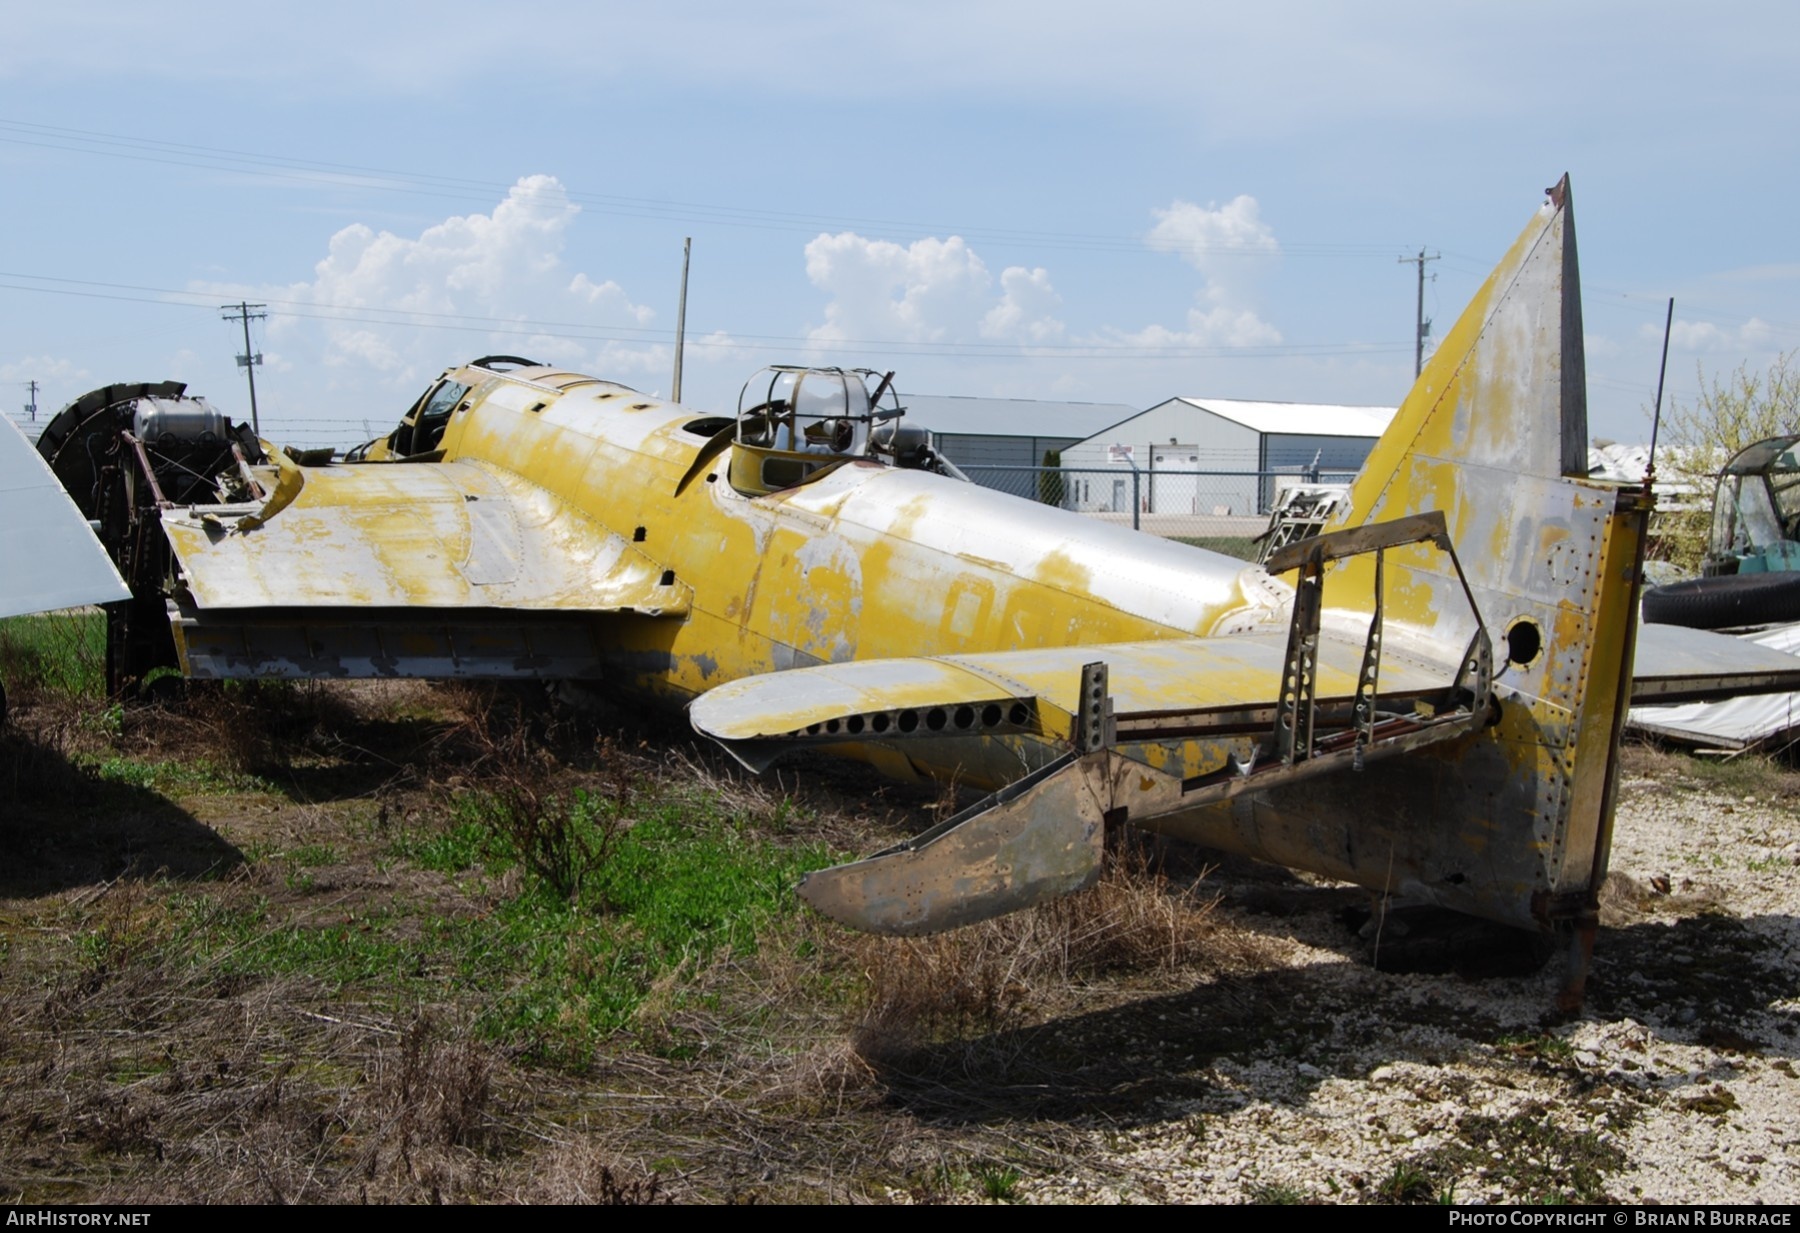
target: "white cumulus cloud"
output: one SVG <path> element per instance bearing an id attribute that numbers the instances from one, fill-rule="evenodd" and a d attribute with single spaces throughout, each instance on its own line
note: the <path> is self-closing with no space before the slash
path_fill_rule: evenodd
<path id="1" fill-rule="evenodd" d="M 1200 206 L 1179 199 L 1166 208 L 1153 209 L 1157 221 L 1146 239 L 1152 249 L 1177 253 L 1208 277 L 1215 278 L 1227 262 L 1239 260 L 1246 256 L 1274 256 L 1280 251 L 1272 231 L 1261 219 L 1256 198 L 1242 194 L 1223 205 Z"/>
<path id="2" fill-rule="evenodd" d="M 1063 302 L 1050 282 L 1048 271 L 1041 267 L 1028 270 L 1022 267 L 1008 267 L 1001 276 L 1002 299 L 983 316 L 980 333 L 986 338 L 1046 343 L 1054 341 L 1064 333 L 1063 324 L 1050 315 Z"/>
<path id="3" fill-rule="evenodd" d="M 1002 272 L 1000 297 L 993 294 L 994 279 L 985 263 L 960 237 L 920 239 L 907 246 L 845 232 L 818 236 L 805 247 L 806 270 L 812 284 L 829 295 L 823 324 L 812 327 L 807 335 L 815 342 L 954 342 L 980 338 L 997 341 L 1043 342 L 1060 334 L 1063 326 L 1048 314 L 1060 301 L 1045 270 L 1010 267 Z"/>
<path id="4" fill-rule="evenodd" d="M 1184 326 L 1177 329 L 1155 323 L 1136 331 L 1109 331 L 1105 341 L 1114 345 L 1158 349 L 1197 348 L 1239 348 L 1274 345 L 1282 340 L 1281 332 L 1250 310 L 1218 306 L 1211 308 L 1194 307 L 1188 310 Z"/>
<path id="5" fill-rule="evenodd" d="M 1204 277 L 1182 327 L 1151 325 L 1135 332 L 1108 330 L 1105 341 L 1145 347 L 1247 347 L 1280 343 L 1281 331 L 1260 317 L 1254 307 L 1255 286 L 1281 251 L 1273 231 L 1261 218 L 1256 198 L 1242 194 L 1223 204 L 1202 206 L 1182 200 L 1152 211 L 1156 221 L 1145 240 L 1152 250 L 1177 254 Z"/>
<path id="6" fill-rule="evenodd" d="M 452 216 L 410 237 L 356 223 L 333 234 L 310 280 L 263 289 L 219 286 L 198 288 L 270 302 L 269 338 L 281 341 L 285 359 L 309 356 L 342 378 L 344 387 L 373 378 L 388 386 L 411 388 L 460 358 L 486 351 L 510 353 L 612 373 L 656 371 L 668 366 L 668 346 L 575 338 L 539 321 L 570 322 L 569 335 L 612 327 L 642 327 L 655 316 L 651 309 L 634 303 L 617 283 L 568 270 L 563 258 L 567 235 L 580 211 L 554 175 L 533 175 L 520 178 L 491 212 Z"/>
<path id="7" fill-rule="evenodd" d="M 40 381 L 40 386 L 51 383 L 63 384 L 82 381 L 89 378 L 88 371 L 73 361 L 45 354 L 25 357 L 0 364 L 0 383 L 19 384 L 32 380 Z M 43 400 L 40 392 L 39 405 L 43 414 Z"/>

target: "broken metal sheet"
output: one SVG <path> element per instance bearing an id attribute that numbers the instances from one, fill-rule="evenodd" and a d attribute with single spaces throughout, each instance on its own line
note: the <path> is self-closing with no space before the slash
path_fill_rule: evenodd
<path id="1" fill-rule="evenodd" d="M 219 609 L 488 608 L 680 615 L 690 606 L 692 590 L 622 538 L 544 490 L 509 473 L 475 463 L 405 464 L 295 469 L 304 481 L 291 499 L 244 527 L 249 508 L 212 506 L 166 510 L 162 520 L 200 615 Z"/>
<path id="2" fill-rule="evenodd" d="M 1101 872 L 1104 846 L 1107 756 L 1103 751 L 1078 760 L 1072 753 L 1024 778 L 988 801 L 874 857 L 807 874 L 797 890 L 803 900 L 826 916 L 867 931 L 893 935 L 930 933 L 1016 911 L 1089 886 Z"/>
<path id="3" fill-rule="evenodd" d="M 9 419 L 0 430 L 0 617 L 130 599 L 130 594 L 88 524 L 50 468 Z"/>
<path id="4" fill-rule="evenodd" d="M 1741 637 L 1671 625 L 1645 624 L 1638 628 L 1632 694 L 1633 718 L 1649 704 L 1713 701 L 1744 695 L 1757 695 L 1800 690 L 1800 649 L 1794 632 L 1800 625 L 1791 625 Z"/>
<path id="5" fill-rule="evenodd" d="M 1640 679 L 1647 668 L 1672 668 L 1673 655 L 1653 647 L 1647 664 L 1644 633 L 1690 635 L 1709 652 L 1705 661 L 1711 663 L 1711 681 L 1722 691 L 1744 695 L 1713 702 L 1693 702 L 1682 705 L 1633 706 L 1628 722 L 1631 729 L 1681 741 L 1730 749 L 1746 749 L 1800 727 L 1800 655 L 1800 622 L 1734 637 L 1671 626 L 1643 626 L 1638 647 Z M 1634 692 L 1634 700 L 1647 695 Z"/>

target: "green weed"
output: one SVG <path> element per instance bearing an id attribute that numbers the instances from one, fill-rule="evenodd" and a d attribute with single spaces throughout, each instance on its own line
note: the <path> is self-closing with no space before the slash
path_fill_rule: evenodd
<path id="1" fill-rule="evenodd" d="M 1017 1197 L 1017 1189 L 1022 1178 L 1018 1169 L 996 1164 L 984 1164 L 975 1169 L 974 1178 L 982 1194 L 991 1201 L 1010 1203 Z"/>
<path id="2" fill-rule="evenodd" d="M 216 794 L 231 792 L 262 792 L 274 790 L 267 781 L 199 759 L 147 761 L 117 756 L 96 759 L 78 758 L 76 764 L 90 767 L 101 781 L 170 794 L 175 793 Z"/>
<path id="3" fill-rule="evenodd" d="M 1606 1175 L 1625 1166 L 1624 1152 L 1592 1131 L 1568 1131 L 1551 1118 L 1548 1107 L 1533 1101 L 1506 1118 L 1469 1114 L 1458 1120 L 1456 1141 L 1395 1166 L 1395 1174 L 1382 1184 L 1381 1195 L 1387 1202 L 1447 1202 L 1465 1175 L 1501 1181 L 1509 1191 L 1537 1203 L 1610 1203 L 1604 1184 Z M 1408 1182 L 1403 1198 L 1389 1183 Z"/>
<path id="4" fill-rule="evenodd" d="M 556 887 L 539 881 L 485 920 L 443 924 L 442 935 L 460 955 L 456 979 L 495 994 L 482 1026 L 496 1037 L 530 1044 L 542 1058 L 579 1066 L 595 1040 L 625 1028 L 656 982 L 683 965 L 700 966 L 720 951 L 746 953 L 754 948 L 759 925 L 795 904 L 790 889 L 802 872 L 829 862 L 829 854 L 818 848 L 792 850 L 753 840 L 717 824 L 693 831 L 666 815 L 644 820 L 620 834 L 607 862 L 587 879 L 579 898 L 573 902 Z"/>
<path id="5" fill-rule="evenodd" d="M 1496 1048 L 1519 1056 L 1536 1058 L 1557 1063 L 1565 1063 L 1573 1059 L 1575 1047 L 1567 1040 L 1549 1033 L 1535 1034 L 1513 1034 L 1503 1035 L 1494 1041 Z"/>
<path id="6" fill-rule="evenodd" d="M 406 834 L 397 838 L 392 847 L 393 853 L 425 869 L 447 873 L 463 872 L 481 866 L 493 866 L 508 862 L 507 845 L 487 826 L 474 817 L 464 817 L 447 830 L 430 834 Z"/>
<path id="7" fill-rule="evenodd" d="M 1393 1204 L 1420 1202 L 1433 1196 L 1434 1191 L 1430 1175 L 1415 1161 L 1401 1161 L 1396 1163 L 1388 1176 L 1377 1186 L 1376 1195 L 1382 1202 Z"/>
<path id="8" fill-rule="evenodd" d="M 484 994 L 480 1029 L 488 1035 L 523 1047 L 540 1061 L 582 1068 L 599 1040 L 632 1026 L 647 996 L 672 974 L 704 965 L 719 953 L 748 954 L 766 921 L 795 907 L 791 888 L 803 872 L 833 859 L 822 847 L 791 848 L 755 836 L 714 797 L 698 792 L 660 794 L 635 803 L 627 819 L 621 802 L 629 793 L 539 792 L 532 798 L 471 797 L 458 802 L 456 821 L 444 832 L 397 837 L 393 852 L 421 868 L 454 874 L 478 868 L 497 875 L 515 867 L 526 876 L 516 893 L 480 918 L 441 918 L 425 922 L 426 962 L 454 985 Z M 688 995 L 678 988 L 672 996 L 677 1010 Z M 573 836 L 552 835 L 559 826 Z"/>

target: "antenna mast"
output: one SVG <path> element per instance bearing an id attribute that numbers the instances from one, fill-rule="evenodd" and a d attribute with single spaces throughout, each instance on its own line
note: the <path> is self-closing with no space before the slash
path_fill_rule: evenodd
<path id="1" fill-rule="evenodd" d="M 684 238 L 684 251 L 679 300 L 671 399 L 679 404 L 682 394 L 682 375 L 684 352 L 685 321 L 689 266 L 691 247 L 691 237 Z"/>

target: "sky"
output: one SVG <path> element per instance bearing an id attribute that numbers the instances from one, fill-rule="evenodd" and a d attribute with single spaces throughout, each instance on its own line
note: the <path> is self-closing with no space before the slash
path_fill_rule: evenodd
<path id="1" fill-rule="evenodd" d="M 1388 4 L 957 3 L 569 4 L 132 4 L 12 5 L 0 49 L 0 408 L 19 419 L 35 380 L 40 419 L 92 387 L 171 378 L 247 420 L 242 325 L 224 319 L 223 303 L 266 304 L 251 328 L 263 435 L 294 445 L 351 444 L 385 431 L 441 369 L 487 353 L 524 354 L 665 395 L 670 393 L 683 241 L 692 238 L 683 402 L 729 412 L 752 371 L 778 361 L 897 370 L 900 391 L 1153 405 L 1175 395 L 1396 405 L 1411 384 L 1418 253 L 1427 255 L 1424 313 L 1442 335 L 1562 173 L 1570 173 L 1581 257 L 1593 436 L 1646 440 L 1668 297 L 1676 299 L 1668 396 L 1691 401 L 1707 379 L 1799 347 L 1800 9 L 1774 3 Z"/>

